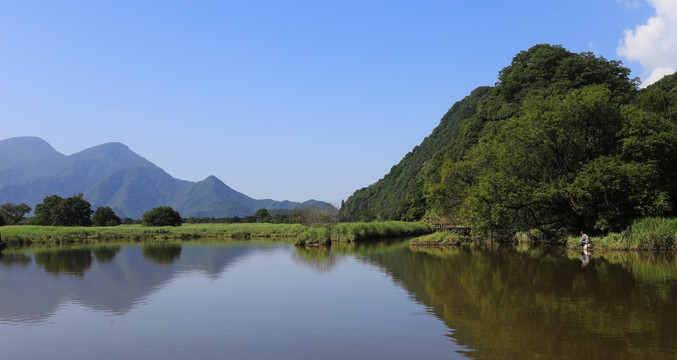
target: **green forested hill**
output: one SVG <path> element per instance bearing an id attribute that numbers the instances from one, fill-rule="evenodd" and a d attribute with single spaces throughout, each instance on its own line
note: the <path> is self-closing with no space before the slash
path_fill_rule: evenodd
<path id="1" fill-rule="evenodd" d="M 416 187 L 416 179 L 423 165 L 427 161 L 437 152 L 444 148 L 457 133 L 463 121 L 473 115 L 477 109 L 479 103 L 489 95 L 489 87 L 481 87 L 476 89 L 467 97 L 453 105 L 441 120 L 439 125 L 435 128 L 430 136 L 425 138 L 421 144 L 408 153 L 400 163 L 392 167 L 391 171 L 383 178 L 371 186 L 357 190 L 344 205 L 341 211 L 342 215 L 348 218 L 368 218 L 374 216 L 386 218 L 391 217 L 399 210 L 401 203 L 409 192 Z M 415 213 L 421 209 L 405 210 Z"/>
<path id="2" fill-rule="evenodd" d="M 668 77 L 644 90 L 637 90 L 637 80 L 629 78 L 629 70 L 616 61 L 609 61 L 589 53 L 573 54 L 562 47 L 543 44 L 535 46 L 516 55 L 508 66 L 501 70 L 495 86 L 478 90 L 452 107 L 435 131 L 378 182 L 353 194 L 340 211 L 345 218 L 357 218 L 366 215 L 388 218 L 415 219 L 424 215 L 441 217 L 451 221 L 468 223 L 485 232 L 502 233 L 534 228 L 549 233 L 564 229 L 581 228 L 605 231 L 622 227 L 635 216 L 672 214 L 677 192 L 674 185 L 673 155 L 674 117 L 675 77 Z"/>

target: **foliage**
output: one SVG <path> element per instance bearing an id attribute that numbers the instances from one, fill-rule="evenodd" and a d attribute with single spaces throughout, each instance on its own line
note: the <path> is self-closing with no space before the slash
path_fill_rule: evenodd
<path id="1" fill-rule="evenodd" d="M 112 208 L 108 207 L 98 207 L 94 213 L 92 217 L 92 222 L 93 226 L 116 226 L 122 223 L 121 219 L 116 215 Z"/>
<path id="2" fill-rule="evenodd" d="M 431 135 L 425 138 L 421 144 L 405 155 L 401 162 L 391 168 L 390 172 L 374 184 L 356 191 L 342 206 L 339 214 L 342 221 L 372 221 L 378 219 L 420 220 L 424 210 L 421 205 L 424 200 L 420 182 L 417 181 L 417 177 L 426 163 L 439 151 L 444 148 L 459 131 L 463 121 L 477 112 L 478 104 L 490 94 L 490 87 L 479 87 L 466 97 L 452 106 L 442 118 L 439 125 L 432 131 Z M 408 207 L 415 207 L 411 211 Z"/>
<path id="3" fill-rule="evenodd" d="M 473 225 L 473 232 L 510 240 L 515 233 L 538 229 L 547 239 L 584 229 L 594 232 L 619 231 L 639 217 L 674 215 L 677 196 L 677 117 L 672 109 L 677 102 L 675 91 L 677 82 L 674 76 L 641 91 L 637 90 L 637 79 L 629 79 L 629 70 L 616 61 L 608 61 L 590 53 L 574 54 L 558 46 L 538 45 L 516 55 L 511 64 L 500 72 L 497 84 L 474 102 L 462 102 L 474 106 L 454 123 L 454 131 L 439 149 L 424 160 L 419 156 L 417 176 L 407 178 L 407 192 L 403 195 L 393 188 L 386 190 L 385 181 L 397 187 L 404 177 L 389 180 L 398 168 L 409 164 L 410 154 L 380 182 L 357 192 L 346 203 L 341 214 L 389 216 L 379 204 L 385 197 L 398 196 L 399 206 L 390 216 L 409 219 L 422 216 L 441 219 L 446 222 Z"/>
<path id="4" fill-rule="evenodd" d="M 3 228 L 2 239 L 10 243 L 41 243 L 50 244 L 54 243 L 97 242 L 106 242 L 126 240 L 133 241 L 145 241 L 175 239 L 179 240 L 202 239 L 233 239 L 256 238 L 285 238 L 296 237 L 307 227 L 297 224 L 184 224 L 179 227 L 171 226 L 150 228 L 140 224 L 134 225 L 123 225 L 111 227 L 62 227 L 29 225 L 15 226 L 8 226 Z"/>
<path id="5" fill-rule="evenodd" d="M 0 208 L 0 218 L 4 225 L 17 225 L 23 223 L 25 219 L 26 214 L 30 213 L 31 207 L 24 203 L 18 205 L 11 203 L 4 203 Z"/>
<path id="6" fill-rule="evenodd" d="M 463 244 L 472 240 L 468 237 L 467 237 L 447 231 L 437 231 L 437 232 L 412 239 L 411 246 L 416 247 L 426 247 L 449 246 L 453 246 Z"/>
<path id="7" fill-rule="evenodd" d="M 605 235 L 592 238 L 592 242 L 595 248 L 602 249 L 629 250 L 677 250 L 677 218 L 653 217 L 645 217 L 633 221 L 631 225 L 624 229 L 618 232 L 611 232 Z M 580 248 L 578 237 L 571 237 L 567 239 L 567 246 L 571 248 Z"/>
<path id="8" fill-rule="evenodd" d="M 271 218 L 271 217 L 267 209 L 263 208 L 257 210 L 254 216 L 256 218 L 256 222 L 264 222 L 262 223 L 270 222 Z"/>
<path id="9" fill-rule="evenodd" d="M 45 198 L 42 203 L 36 205 L 34 216 L 26 222 L 30 224 L 46 226 L 90 226 L 92 213 L 91 206 L 89 202 L 83 198 L 83 194 L 81 193 L 67 198 L 62 198 L 55 194 Z"/>
<path id="10" fill-rule="evenodd" d="M 142 224 L 145 226 L 181 226 L 181 222 L 182 223 L 180 214 L 169 206 L 159 206 L 143 214 L 142 219 Z"/>
<path id="11" fill-rule="evenodd" d="M 616 103 L 626 103 L 636 95 L 637 79 L 629 79 L 629 69 L 622 67 L 619 61 L 609 61 L 589 53 L 574 54 L 558 46 L 540 44 L 516 55 L 509 66 L 501 70 L 496 86 L 479 88 L 453 106 L 430 136 L 408 154 L 382 179 L 370 186 L 357 191 L 349 198 L 341 212 L 342 218 L 354 219 L 364 211 L 369 211 L 382 219 L 392 218 L 409 219 L 431 215 L 443 209 L 446 215 L 457 212 L 460 201 L 466 195 L 458 192 L 466 187 L 460 181 L 474 181 L 474 175 L 468 172 L 457 178 L 449 179 L 449 172 L 459 167 L 472 172 L 477 169 L 466 164 L 455 164 L 462 161 L 476 145 L 491 141 L 509 119 L 523 116 L 525 109 L 524 103 L 535 98 L 555 100 L 562 98 L 572 90 L 598 84 L 608 88 L 610 98 Z"/>

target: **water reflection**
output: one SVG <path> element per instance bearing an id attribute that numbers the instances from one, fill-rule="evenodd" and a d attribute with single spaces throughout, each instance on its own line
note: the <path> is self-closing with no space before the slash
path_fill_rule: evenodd
<path id="1" fill-rule="evenodd" d="M 0 264 L 7 267 L 16 266 L 22 266 L 24 267 L 29 265 L 32 261 L 31 257 L 30 257 L 25 254 L 21 253 L 17 253 L 1 254 L 0 252 Z"/>
<path id="2" fill-rule="evenodd" d="M 588 265 L 590 261 L 590 253 L 586 250 L 585 250 L 581 252 L 580 256 L 581 262 L 581 266 L 584 267 Z"/>
<path id="3" fill-rule="evenodd" d="M 104 244 L 103 246 L 99 246 L 92 249 L 92 251 L 96 259 L 100 263 L 111 263 L 122 247 L 118 245 L 113 245 L 109 246 Z"/>
<path id="4" fill-rule="evenodd" d="M 455 248 L 438 251 L 427 249 L 406 252 L 374 255 L 369 258 L 384 265 L 406 288 L 444 320 L 452 331 L 449 335 L 459 343 L 473 349 L 466 354 L 477 359 L 578 357 L 599 358 L 632 358 L 641 353 L 643 358 L 665 358 L 665 354 L 677 355 L 677 344 L 672 340 L 677 329 L 677 309 L 673 305 L 677 297 L 677 274 L 675 264 L 649 261 L 639 255 L 587 255 L 584 267 L 580 257 L 573 258 L 563 251 L 546 247 L 522 252 L 514 248 Z M 644 280 L 658 278 L 664 281 L 648 283 Z"/>
<path id="5" fill-rule="evenodd" d="M 142 246 L 143 252 L 143 256 L 152 261 L 158 264 L 170 264 L 180 257 L 182 248 L 182 244 L 147 244 Z"/>
<path id="6" fill-rule="evenodd" d="M 254 247 L 237 245 L 216 247 L 198 246 L 186 246 L 182 252 L 181 245 L 166 246 L 98 246 L 94 248 L 74 248 L 40 249 L 33 253 L 4 253 L 0 258 L 0 262 L 4 268 L 0 273 L 0 322 L 40 322 L 48 318 L 62 304 L 68 301 L 75 301 L 83 305 L 115 314 L 124 314 L 183 272 L 198 271 L 210 276 L 216 276 L 243 257 L 256 250 Z M 44 274 L 58 275 L 57 279 Z"/>
<path id="7" fill-rule="evenodd" d="M 339 262 L 342 257 L 335 252 L 331 251 L 331 249 L 327 247 L 297 247 L 292 255 L 294 262 L 310 267 L 320 273 L 325 273 L 331 271 Z"/>
<path id="8" fill-rule="evenodd" d="M 348 290 L 354 279 L 368 274 L 363 267 L 351 266 L 358 263 L 387 276 L 378 277 L 395 284 L 442 322 L 446 328 L 425 336 L 446 335 L 452 343 L 464 346 L 463 355 L 474 359 L 521 358 L 677 358 L 677 343 L 673 341 L 677 328 L 677 263 L 672 253 L 640 253 L 568 252 L 560 248 L 538 247 L 469 246 L 440 249 L 410 249 L 407 241 L 385 241 L 372 243 L 340 244 L 327 248 L 304 249 L 281 243 L 180 244 L 122 245 L 2 254 L 0 263 L 0 324 L 42 324 L 66 304 L 74 302 L 87 308 L 116 315 L 127 314 L 184 274 L 204 274 L 193 281 L 228 278 L 230 287 L 209 290 L 225 293 L 223 302 L 238 297 L 268 310 L 267 315 L 284 318 L 290 309 L 297 310 L 298 325 L 293 325 L 320 340 L 317 330 L 316 316 L 336 310 L 328 300 L 352 304 L 357 296 L 369 291 L 369 287 Z M 297 269 L 311 268 L 313 275 L 290 278 L 269 271 L 291 260 Z M 360 315 L 353 319 L 341 319 L 336 322 L 354 322 L 355 338 L 369 339 L 368 344 L 388 343 L 388 334 L 359 334 Z M 305 284 L 304 280 L 320 278 L 321 283 L 335 281 L 322 290 L 331 295 L 324 298 L 316 290 L 318 283 Z M 239 272 L 237 266 L 256 253 L 262 261 Z M 359 302 L 350 310 L 367 314 L 378 310 Z M 245 320 L 239 328 L 226 328 L 232 337 L 241 330 L 254 325 Z M 265 284 L 251 281 L 253 274 L 256 280 L 274 276 L 275 282 Z M 191 312 L 191 306 L 164 305 Z M 384 300 L 378 306 L 398 308 Z M 311 304 L 324 306 L 316 310 Z M 422 316 L 411 316 L 413 322 Z M 268 251 L 276 256 L 265 257 Z M 316 295 L 316 302 L 307 300 Z"/>
<path id="9" fill-rule="evenodd" d="M 62 273 L 67 274 L 71 274 L 79 276 L 84 276 L 85 271 L 91 267 L 93 261 L 91 249 L 83 248 L 81 249 L 75 248 L 73 249 L 63 249 L 43 251 L 35 253 L 35 259 L 36 263 L 44 268 L 48 272 L 54 274 L 58 274 Z"/>

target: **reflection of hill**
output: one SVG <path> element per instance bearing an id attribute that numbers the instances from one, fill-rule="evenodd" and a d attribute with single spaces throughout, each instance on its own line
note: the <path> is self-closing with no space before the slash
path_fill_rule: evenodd
<path id="1" fill-rule="evenodd" d="M 473 250 L 455 248 L 444 252 L 403 250 L 369 254 L 366 259 L 381 266 L 419 300 L 427 306 L 452 329 L 451 335 L 459 344 L 475 350 L 466 355 L 476 359 L 521 358 L 579 357 L 584 358 L 633 358 L 640 353 L 642 358 L 663 358 L 662 354 L 675 354 L 677 344 L 670 337 L 677 332 L 677 310 L 674 306 L 677 290 L 675 281 L 656 283 L 641 283 L 619 264 L 613 264 L 600 257 L 594 258 L 587 267 L 583 268 L 579 259 L 570 259 L 560 252 L 518 253 L 511 249 Z M 648 337 L 663 333 L 663 338 Z"/>
<path id="2" fill-rule="evenodd" d="M 262 249 L 249 245 L 205 246 L 193 245 L 185 245 L 180 251 L 180 256 L 170 263 L 165 262 L 160 266 L 146 259 L 141 246 L 123 246 L 119 250 L 99 251 L 93 259 L 91 250 L 61 250 L 53 252 L 41 252 L 34 255 L 35 262 L 31 262 L 30 255 L 4 256 L 0 273 L 0 321 L 11 321 L 19 319 L 23 322 L 44 320 L 51 315 L 58 306 L 64 302 L 73 300 L 90 307 L 117 313 L 126 312 L 181 273 L 188 271 L 200 271 L 209 276 L 217 276 L 244 257 Z M 110 251 L 118 252 L 111 257 Z"/>

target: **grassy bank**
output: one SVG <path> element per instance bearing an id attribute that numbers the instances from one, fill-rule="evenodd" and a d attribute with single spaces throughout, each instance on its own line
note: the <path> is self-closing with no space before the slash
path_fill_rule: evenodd
<path id="1" fill-rule="evenodd" d="M 178 227 L 150 227 L 139 225 L 123 225 L 112 227 L 64 227 L 42 226 L 8 226 L 0 227 L 1 239 L 11 244 L 47 244 L 62 243 L 128 241 L 211 239 L 283 238 L 295 238 L 298 244 L 324 244 L 331 241 L 342 242 L 350 242 L 363 240 L 424 234 L 434 231 L 431 226 L 423 223 L 386 222 L 382 223 L 346 223 L 324 226 L 306 226 L 298 224 L 268 224 L 264 223 L 244 224 L 184 224 Z"/>
<path id="2" fill-rule="evenodd" d="M 333 242 L 355 242 L 357 241 L 408 236 L 412 236 L 430 233 L 434 231 L 434 226 L 421 222 L 394 222 L 346 223 L 342 223 L 334 225 L 311 227 L 307 228 L 297 239 L 297 245 L 321 245 Z"/>
<path id="3" fill-rule="evenodd" d="M 10 244 L 33 243 L 75 243 L 85 241 L 99 241 L 103 242 L 129 240 L 136 241 L 176 239 L 174 240 L 205 239 L 238 239 L 272 237 L 296 237 L 307 228 L 298 224 L 274 224 L 257 223 L 253 224 L 184 224 L 178 227 L 148 227 L 140 225 L 123 225 L 112 227 L 64 227 L 42 226 L 8 226 L 0 227 L 0 232 L 2 239 Z"/>
<path id="4" fill-rule="evenodd" d="M 622 250 L 677 250 L 677 218 L 644 218 L 635 221 L 628 232 L 610 233 L 605 236 L 592 237 L 591 240 L 594 247 L 599 249 Z M 571 237 L 566 240 L 567 247 L 572 248 L 579 248 L 579 237 Z"/>
<path id="5" fill-rule="evenodd" d="M 411 240 L 411 246 L 416 247 L 427 247 L 450 246 L 458 245 L 466 243 L 470 241 L 468 236 L 464 236 L 448 231 L 439 231 L 427 235 L 421 236 Z"/>

